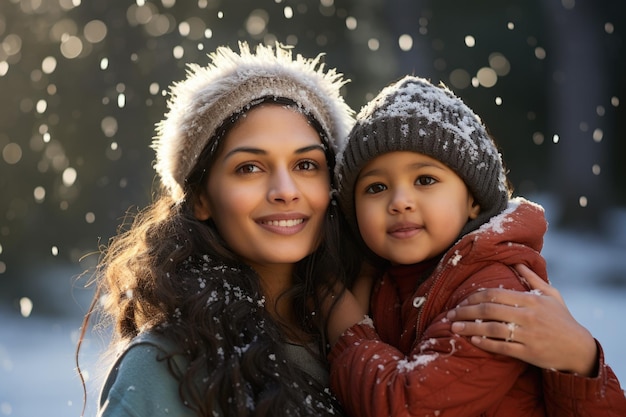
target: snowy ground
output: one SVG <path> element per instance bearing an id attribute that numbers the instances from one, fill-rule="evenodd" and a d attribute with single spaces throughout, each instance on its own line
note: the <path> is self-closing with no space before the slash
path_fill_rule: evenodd
<path id="1" fill-rule="evenodd" d="M 33 316 L 27 318 L 11 315 L 5 310 L 0 309 L 0 416 L 32 417 L 39 416 L 57 417 L 80 416 L 82 404 L 82 387 L 75 372 L 74 351 L 80 317 L 49 319 Z M 548 259 L 549 273 L 554 285 L 559 288 L 574 316 L 589 329 L 603 345 L 608 363 L 613 367 L 623 386 L 626 386 L 626 359 L 623 354 L 626 343 L 626 334 L 624 325 L 626 292 L 626 231 L 622 225 L 621 231 L 616 233 L 614 239 L 604 239 L 552 231 L 547 234 L 544 255 Z M 103 342 L 92 335 L 81 357 L 81 364 L 88 370 L 94 381 L 95 361 Z M 94 406 L 97 396 L 97 384 L 91 383 L 89 397 L 89 406 L 86 416 L 94 416 Z"/>

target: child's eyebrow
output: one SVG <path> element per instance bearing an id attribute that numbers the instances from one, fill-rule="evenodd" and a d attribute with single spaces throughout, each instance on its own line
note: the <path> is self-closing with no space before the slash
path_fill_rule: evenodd
<path id="1" fill-rule="evenodd" d="M 383 169 L 370 169 L 372 170 L 365 171 L 360 174 L 359 173 L 358 180 L 360 180 L 369 177 L 378 176 L 383 174 L 385 170 Z"/>
<path id="2" fill-rule="evenodd" d="M 434 168 L 443 170 L 445 169 L 445 165 L 441 163 L 437 162 L 419 162 L 413 163 L 407 165 L 406 169 Z M 386 170 L 383 168 L 374 168 L 363 172 L 358 176 L 358 180 L 368 177 L 379 176 L 384 174 Z"/>

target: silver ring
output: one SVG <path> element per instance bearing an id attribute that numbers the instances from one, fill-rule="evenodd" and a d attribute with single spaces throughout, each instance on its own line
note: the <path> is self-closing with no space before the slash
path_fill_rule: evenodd
<path id="1" fill-rule="evenodd" d="M 512 342 L 514 339 L 514 331 L 517 326 L 515 323 L 509 322 L 510 323 L 506 323 L 509 330 L 509 336 L 504 340 L 507 342 Z"/>

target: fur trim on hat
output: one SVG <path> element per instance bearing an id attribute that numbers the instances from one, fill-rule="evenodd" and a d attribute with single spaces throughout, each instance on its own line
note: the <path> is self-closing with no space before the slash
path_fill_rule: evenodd
<path id="1" fill-rule="evenodd" d="M 286 98 L 295 102 L 300 108 L 318 121 L 328 137 L 329 144 L 336 153 L 338 141 L 344 140 L 353 124 L 353 112 L 343 99 L 340 90 L 348 81 L 334 69 L 325 70 L 325 65 L 320 62 L 321 54 L 314 59 L 308 59 L 298 55 L 293 59 L 290 47 L 277 44 L 275 48 L 259 44 L 253 53 L 246 42 L 239 42 L 239 54 L 227 47 L 220 47 L 209 56 L 211 63 L 206 66 L 189 65 L 186 79 L 171 86 L 167 112 L 164 119 L 158 123 L 152 146 L 156 153 L 155 169 L 161 178 L 162 184 L 178 202 L 183 198 L 184 183 L 205 147 L 210 146 L 213 152 L 217 147 L 216 130 L 227 118 L 247 108 L 254 102 L 264 97 Z"/>

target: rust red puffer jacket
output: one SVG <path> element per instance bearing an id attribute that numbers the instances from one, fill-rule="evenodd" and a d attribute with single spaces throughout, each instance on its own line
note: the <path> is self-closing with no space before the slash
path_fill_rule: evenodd
<path id="1" fill-rule="evenodd" d="M 480 350 L 464 338 L 453 334 L 445 317 L 447 312 L 470 294 L 483 288 L 496 287 L 527 291 L 528 287 L 520 281 L 511 266 L 523 262 L 547 281 L 545 263 L 540 253 L 546 226 L 542 208 L 522 199 L 515 199 L 504 212 L 476 231 L 466 235 L 445 254 L 432 274 L 402 303 L 398 296 L 398 288 L 391 273 L 387 273 L 376 287 L 372 299 L 373 324 L 364 322 L 349 328 L 335 345 L 329 356 L 331 364 L 331 387 L 351 416 L 501 416 L 505 417 L 526 416 L 622 415 L 619 406 L 615 414 L 593 411 L 598 404 L 611 408 L 610 401 L 598 396 L 608 394 L 618 404 L 626 402 L 616 379 L 608 384 L 612 388 L 589 398 L 592 402 L 578 401 L 588 393 L 580 389 L 582 384 L 563 378 L 555 372 L 548 376 L 545 400 L 542 371 L 522 361 Z M 600 378 L 615 378 L 610 369 L 602 366 Z M 400 269 L 401 274 L 420 271 L 420 265 Z M 577 414 L 588 406 L 591 414 Z"/>

